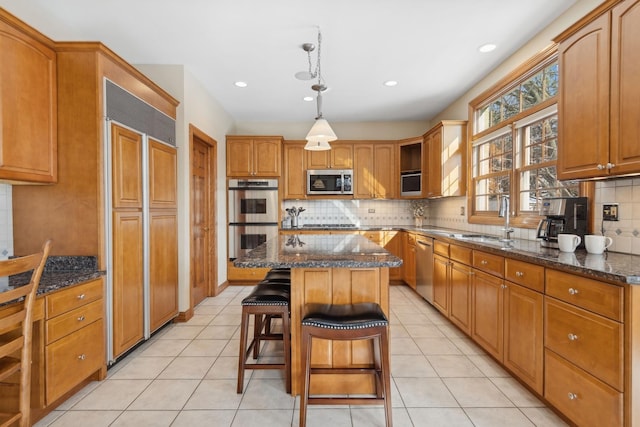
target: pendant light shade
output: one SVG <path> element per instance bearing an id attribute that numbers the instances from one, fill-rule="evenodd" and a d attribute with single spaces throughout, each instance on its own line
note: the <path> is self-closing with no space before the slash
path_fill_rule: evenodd
<path id="1" fill-rule="evenodd" d="M 306 144 L 304 148 L 305 150 L 316 151 L 323 151 L 330 150 L 331 148 L 330 144 L 326 141 L 317 141 L 309 140 Z"/>
<path id="2" fill-rule="evenodd" d="M 326 142 L 333 141 L 337 139 L 336 135 L 329 124 L 325 118 L 319 117 L 315 121 L 312 127 L 307 135 L 305 139 L 308 141 L 321 141 Z"/>

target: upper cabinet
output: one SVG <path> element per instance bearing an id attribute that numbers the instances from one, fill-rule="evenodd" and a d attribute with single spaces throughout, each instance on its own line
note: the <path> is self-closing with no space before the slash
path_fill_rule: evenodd
<path id="1" fill-rule="evenodd" d="M 335 142 L 331 143 L 331 150 L 317 151 L 307 151 L 307 169 L 353 169 L 353 144 L 349 143 Z"/>
<path id="2" fill-rule="evenodd" d="M 378 142 L 354 144 L 354 198 L 359 199 L 376 198 L 387 199 L 396 198 L 398 194 L 397 188 L 396 165 L 396 153 L 397 147 L 396 143 Z"/>
<path id="3" fill-rule="evenodd" d="M 281 166 L 282 138 L 275 136 L 227 136 L 227 177 L 279 177 L 281 173 Z"/>
<path id="4" fill-rule="evenodd" d="M 608 3 L 596 10 L 558 37 L 559 47 L 560 90 L 559 109 L 558 178 L 563 180 L 602 177 L 640 173 L 640 128 L 637 123 L 640 112 L 640 85 L 637 78 L 640 67 L 640 38 L 637 30 L 640 26 L 640 0 L 628 0 L 617 3 L 612 9 Z"/>
<path id="5" fill-rule="evenodd" d="M 13 182 L 52 183 L 57 182 L 57 115 L 56 56 L 52 41 L 0 8 L 0 179 Z"/>
<path id="6" fill-rule="evenodd" d="M 283 145 L 283 174 L 284 172 L 283 186 L 284 190 L 283 199 L 306 199 L 306 187 L 305 189 L 308 151 L 304 149 L 307 141 L 286 141 Z"/>
<path id="7" fill-rule="evenodd" d="M 466 175 L 465 164 L 467 121 L 448 120 L 440 122 L 424 135 L 423 154 L 428 161 L 426 168 L 428 174 L 425 197 L 460 196 L 464 195 L 466 190 L 465 183 Z"/>
<path id="8" fill-rule="evenodd" d="M 424 197 L 426 182 L 426 174 L 422 172 L 426 170 L 426 159 L 423 155 L 423 137 L 414 137 L 398 141 L 398 156 L 400 183 L 400 197 L 405 198 L 420 198 Z"/>

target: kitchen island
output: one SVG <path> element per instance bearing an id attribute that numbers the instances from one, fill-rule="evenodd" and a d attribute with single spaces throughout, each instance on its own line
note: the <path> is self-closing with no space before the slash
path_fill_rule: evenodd
<path id="1" fill-rule="evenodd" d="M 270 240 L 256 248 L 245 256 L 234 261 L 235 267 L 254 268 L 291 268 L 291 302 L 292 395 L 299 395 L 302 376 L 300 365 L 300 325 L 303 307 L 307 303 L 343 304 L 365 302 L 377 302 L 389 317 L 389 267 L 399 267 L 403 261 L 364 237 L 353 234 L 306 234 L 301 235 L 284 235 Z M 367 367 L 373 364 L 372 344 L 370 340 L 353 342 L 318 340 L 313 345 L 312 364 L 317 366 L 336 367 Z M 370 393 L 375 390 L 374 377 L 364 381 L 362 375 L 314 375 L 311 384 L 311 393 L 325 394 L 338 393 L 343 394 Z"/>

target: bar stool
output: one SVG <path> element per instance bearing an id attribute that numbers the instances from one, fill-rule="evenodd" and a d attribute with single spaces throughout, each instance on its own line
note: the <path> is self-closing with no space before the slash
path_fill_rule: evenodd
<path id="1" fill-rule="evenodd" d="M 242 302 L 242 313 L 238 371 L 237 393 L 242 393 L 244 384 L 244 369 L 283 369 L 285 373 L 286 392 L 291 393 L 291 364 L 290 341 L 289 303 L 290 299 L 289 285 L 278 283 L 271 283 L 261 282 Z M 264 340 L 283 340 L 284 363 L 260 363 L 246 364 L 247 359 L 253 350 L 253 359 L 258 359 L 260 344 Z M 282 317 L 282 333 L 272 333 L 270 326 L 271 317 Z M 254 334 L 249 345 L 247 346 L 249 324 L 251 315 L 254 315 Z"/>
<path id="2" fill-rule="evenodd" d="M 378 303 L 338 304 L 305 304 L 301 325 L 301 371 L 304 375 L 300 403 L 300 427 L 306 427 L 306 413 L 308 404 L 354 404 L 358 405 L 373 404 L 384 404 L 386 427 L 392 427 L 389 350 L 388 329 L 388 320 Z M 368 369 L 364 368 L 311 368 L 312 341 L 313 337 L 330 340 L 353 340 L 374 339 L 374 366 Z M 308 392 L 311 374 L 355 374 L 353 373 L 375 374 L 376 380 L 376 397 L 310 397 Z"/>

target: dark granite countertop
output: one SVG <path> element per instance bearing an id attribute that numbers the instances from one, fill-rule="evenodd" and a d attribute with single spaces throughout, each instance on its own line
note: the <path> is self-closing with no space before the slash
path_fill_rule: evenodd
<path id="1" fill-rule="evenodd" d="M 319 268 L 327 267 L 346 268 L 397 267 L 402 264 L 402 260 L 366 238 L 356 234 L 309 234 L 297 235 L 284 235 L 271 239 L 249 252 L 246 256 L 236 259 L 233 264 L 237 267 L 254 268 L 258 267 Z"/>
<path id="2" fill-rule="evenodd" d="M 47 260 L 40 282 L 37 293 L 38 295 L 42 295 L 77 284 L 98 278 L 104 275 L 105 272 L 97 269 L 97 258 L 92 256 L 50 256 Z M 24 273 L 19 275 L 11 276 L 8 283 L 0 284 L 0 292 L 27 284 L 31 277 L 31 273 Z"/>

